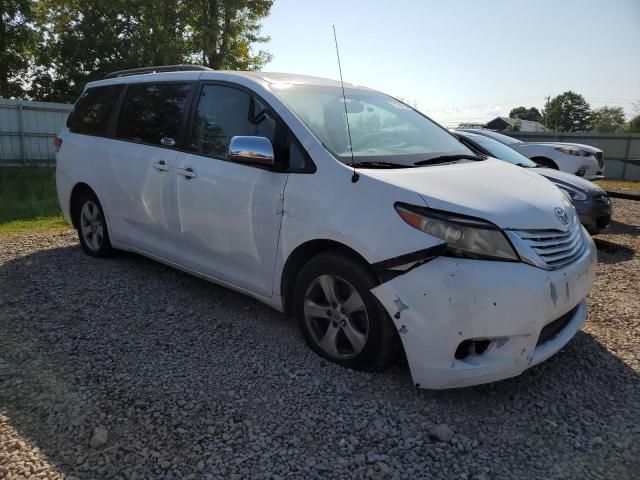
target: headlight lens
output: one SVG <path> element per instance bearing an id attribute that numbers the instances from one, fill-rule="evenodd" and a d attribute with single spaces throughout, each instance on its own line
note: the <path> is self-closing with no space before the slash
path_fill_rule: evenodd
<path id="1" fill-rule="evenodd" d="M 465 217 L 442 212 L 437 212 L 420 207 L 403 204 L 396 204 L 396 210 L 403 220 L 411 226 L 426 233 L 436 237 L 447 243 L 447 252 L 453 255 L 465 257 L 516 261 L 520 259 L 505 236 L 498 228 L 491 224 L 482 220 Z"/>
<path id="2" fill-rule="evenodd" d="M 588 157 L 593 155 L 593 153 L 588 151 L 578 149 L 569 147 L 559 147 L 555 149 L 566 154 L 583 157 Z"/>
<path id="3" fill-rule="evenodd" d="M 555 183 L 555 185 L 560 189 L 567 194 L 572 201 L 585 201 L 588 199 L 588 195 L 583 191 L 564 184 Z"/>

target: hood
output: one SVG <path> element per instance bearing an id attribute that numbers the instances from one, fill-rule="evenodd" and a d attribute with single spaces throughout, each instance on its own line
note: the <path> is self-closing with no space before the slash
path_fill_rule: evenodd
<path id="1" fill-rule="evenodd" d="M 522 168 L 499 160 L 489 159 L 484 161 L 415 168 L 398 169 L 360 170 L 362 172 L 396 186 L 418 193 L 430 208 L 482 218 L 502 228 L 511 229 L 555 229 L 564 227 L 556 216 L 554 211 L 558 207 L 564 208 L 570 216 L 575 215 L 574 207 L 560 190 L 552 183 L 531 169 Z"/>
<path id="2" fill-rule="evenodd" d="M 591 192 L 599 194 L 605 194 L 606 192 L 596 184 L 585 179 L 569 173 L 553 169 L 545 168 L 536 168 L 532 170 L 553 182 L 557 182 L 565 184 L 586 192 Z"/>
<path id="3" fill-rule="evenodd" d="M 546 146 L 555 148 L 568 147 L 578 148 L 586 151 L 594 153 L 603 151 L 593 146 L 583 144 L 563 142 L 524 142 L 520 144 L 512 145 L 516 148 L 520 148 L 525 147 L 528 145 L 533 145 Z"/>

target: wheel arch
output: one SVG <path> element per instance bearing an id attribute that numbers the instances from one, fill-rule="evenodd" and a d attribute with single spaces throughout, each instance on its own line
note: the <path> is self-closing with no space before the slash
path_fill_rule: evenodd
<path id="1" fill-rule="evenodd" d="M 540 165 L 549 167 L 558 170 L 560 170 L 558 164 L 553 160 L 547 157 L 538 155 L 540 156 L 535 156 L 530 158 L 535 163 Z"/>
<path id="2" fill-rule="evenodd" d="M 280 294 L 282 297 L 282 304 L 284 313 L 288 315 L 292 314 L 293 310 L 292 300 L 294 284 L 299 272 L 306 263 L 317 255 L 330 251 L 336 251 L 352 258 L 371 270 L 374 275 L 379 278 L 376 272 L 371 265 L 365 258 L 352 248 L 344 244 L 334 240 L 324 239 L 309 240 L 295 248 L 287 258 L 283 270 L 280 283 Z"/>
<path id="3" fill-rule="evenodd" d="M 77 182 L 74 186 L 71 192 L 69 202 L 69 211 L 72 223 L 75 228 L 78 228 L 77 221 L 77 202 L 81 197 L 83 193 L 87 192 L 91 193 L 97 197 L 96 193 L 87 183 L 83 182 Z"/>

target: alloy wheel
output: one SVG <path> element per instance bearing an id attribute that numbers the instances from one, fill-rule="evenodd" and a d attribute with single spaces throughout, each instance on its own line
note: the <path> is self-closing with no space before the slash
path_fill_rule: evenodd
<path id="1" fill-rule="evenodd" d="M 363 299 L 354 287 L 342 278 L 334 275 L 321 275 L 311 282 L 306 292 L 304 300 L 304 316 L 308 329 L 317 345 L 330 356 L 337 359 L 346 359 L 358 355 L 366 345 L 369 331 L 369 320 Z"/>
<path id="2" fill-rule="evenodd" d="M 80 229 L 84 240 L 87 246 L 93 251 L 97 251 L 102 247 L 104 240 L 104 222 L 100 210 L 96 204 L 90 201 L 84 203 L 81 211 L 80 220 Z"/>

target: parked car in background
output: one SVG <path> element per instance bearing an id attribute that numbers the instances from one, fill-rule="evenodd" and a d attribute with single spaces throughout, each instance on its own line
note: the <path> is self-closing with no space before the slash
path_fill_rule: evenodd
<path id="1" fill-rule="evenodd" d="M 602 150 L 588 145 L 562 142 L 526 142 L 486 129 L 461 129 L 457 131 L 464 131 L 489 137 L 512 148 L 543 167 L 562 171 L 591 180 L 604 177 L 604 155 Z"/>
<path id="2" fill-rule="evenodd" d="M 581 222 L 591 234 L 596 234 L 607 228 L 610 224 L 612 212 L 611 200 L 605 191 L 597 185 L 587 180 L 568 173 L 539 166 L 510 147 L 487 136 L 480 135 L 475 132 L 455 130 L 455 132 L 463 142 L 471 148 L 481 154 L 490 156 L 526 168 L 536 168 L 536 172 L 550 180 L 570 197 L 578 213 Z"/>
<path id="3" fill-rule="evenodd" d="M 57 140 L 56 182 L 62 211 L 77 229 L 82 248 L 89 256 L 106 257 L 115 249 L 133 251 L 252 296 L 295 317 L 308 346 L 321 357 L 346 367 L 368 371 L 381 369 L 403 346 L 415 385 L 427 388 L 454 388 L 513 377 L 555 354 L 573 337 L 587 318 L 587 297 L 596 273 L 596 250 L 568 198 L 540 175 L 498 160 L 478 156 L 452 134 L 402 102 L 376 91 L 325 79 L 289 74 L 214 71 L 201 67 L 178 66 L 119 72 L 87 85 Z M 101 262 L 91 262 L 89 268 L 101 268 Z"/>

